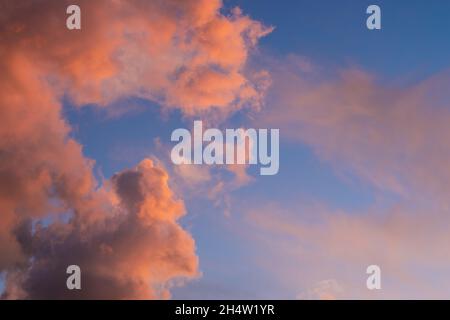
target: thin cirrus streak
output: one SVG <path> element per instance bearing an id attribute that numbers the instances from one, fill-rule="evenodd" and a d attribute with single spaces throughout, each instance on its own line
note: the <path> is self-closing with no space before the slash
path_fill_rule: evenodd
<path id="1" fill-rule="evenodd" d="M 177 199 L 168 186 L 168 175 L 163 168 L 146 158 L 135 168 L 118 173 L 109 181 L 100 186 L 92 174 L 94 162 L 84 157 L 81 145 L 70 137 L 71 128 L 61 114 L 61 99 L 66 96 L 79 106 L 89 103 L 105 106 L 121 96 L 134 95 L 155 101 L 168 108 L 179 108 L 188 115 L 214 108 L 227 112 L 246 106 L 257 107 L 268 82 L 265 71 L 246 75 L 243 71 L 249 52 L 257 43 L 258 39 L 273 30 L 244 15 L 236 8 L 230 16 L 220 14 L 221 1 L 77 1 L 83 9 L 83 31 L 70 33 L 65 27 L 65 9 L 70 3 L 66 1 L 31 1 L 5 2 L 0 6 L 0 75 L 0 177 L 0 205 L 2 218 L 0 225 L 0 271 L 6 272 L 5 298 L 68 298 L 58 285 L 65 276 L 65 267 L 72 263 L 79 263 L 89 284 L 74 298 L 165 298 L 170 296 L 169 288 L 178 283 L 177 278 L 189 279 L 199 276 L 194 239 L 176 222 L 184 213 L 183 201 Z M 51 218 L 68 212 L 73 214 L 68 222 L 53 219 L 49 225 L 33 225 L 36 219 Z"/>

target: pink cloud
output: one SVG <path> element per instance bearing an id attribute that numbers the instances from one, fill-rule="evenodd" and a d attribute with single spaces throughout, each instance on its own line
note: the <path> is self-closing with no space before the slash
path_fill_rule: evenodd
<path id="1" fill-rule="evenodd" d="M 439 196 L 439 200 L 446 204 L 446 196 L 450 187 L 450 171 L 447 164 L 450 160 L 449 127 L 450 113 L 447 108 L 450 98 L 442 89 L 450 84 L 450 77 L 447 71 L 409 86 L 387 85 L 366 72 L 356 69 L 343 70 L 333 77 L 316 67 L 313 71 L 305 72 L 289 61 L 286 66 L 281 64 L 273 71 L 274 85 L 271 95 L 271 107 L 259 118 L 264 125 L 280 126 L 284 136 L 310 145 L 318 156 L 329 163 L 342 173 L 351 173 L 372 184 L 381 190 L 391 191 L 404 196 L 421 196 L 427 198 Z"/>
<path id="2" fill-rule="evenodd" d="M 248 75 L 243 71 L 249 55 L 260 38 L 272 30 L 235 9 L 228 16 L 220 13 L 222 2 L 218 0 L 187 1 L 175 0 L 151 2 L 138 0 L 130 1 L 77 1 L 82 11 L 82 30 L 69 31 L 65 27 L 65 10 L 70 1 L 27 0 L 1 5 L 0 32 L 2 39 L 0 46 L 0 212 L 0 270 L 7 273 L 5 298 L 168 298 L 170 288 L 179 278 L 186 279 L 198 276 L 198 263 L 193 239 L 177 222 L 184 213 L 183 203 L 175 198 L 167 182 L 169 178 L 167 172 L 146 159 L 134 169 L 124 170 L 100 187 L 92 173 L 93 161 L 83 156 L 82 146 L 69 136 L 71 129 L 61 114 L 60 98 L 66 94 L 78 105 L 89 103 L 106 105 L 123 96 L 136 96 L 152 100 L 168 108 L 179 108 L 187 115 L 215 108 L 227 113 L 247 105 L 258 106 L 268 74 L 258 72 Z M 65 289 L 64 272 L 68 264 L 79 264 L 87 278 L 85 290 L 72 295 Z M 56 221 L 32 231 L 32 221 L 52 217 Z M 69 223 L 57 218 L 68 213 L 72 214 Z"/>

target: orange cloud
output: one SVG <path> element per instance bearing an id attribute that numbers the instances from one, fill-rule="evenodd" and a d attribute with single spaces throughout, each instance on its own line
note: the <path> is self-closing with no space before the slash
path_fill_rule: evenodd
<path id="1" fill-rule="evenodd" d="M 69 5 L 69 1 L 39 1 L 27 0 L 19 4 L 7 4 L 0 21 L 6 41 L 2 45 L 9 50 L 2 50 L 4 60 L 18 52 L 38 66 L 41 74 L 49 78 L 49 82 L 61 92 L 70 93 L 72 98 L 79 104 L 91 103 L 106 104 L 123 95 L 134 95 L 155 101 L 167 107 L 177 107 L 190 114 L 214 107 L 231 111 L 246 105 L 258 105 L 265 89 L 268 75 L 260 72 L 246 76 L 244 69 L 250 51 L 256 46 L 258 39 L 273 30 L 242 14 L 239 9 L 234 9 L 229 17 L 220 13 L 221 0 L 172 0 L 161 2 L 135 0 L 131 1 L 78 1 L 82 11 L 82 30 L 66 30 L 64 9 Z"/>
<path id="2" fill-rule="evenodd" d="M 145 159 L 137 168 L 117 174 L 110 182 L 116 191 L 107 192 L 92 175 L 93 160 L 84 158 L 81 145 L 69 137 L 71 128 L 62 117 L 60 99 L 66 94 L 78 105 L 89 103 L 105 105 L 122 96 L 137 96 L 152 100 L 168 108 L 177 107 L 188 115 L 215 107 L 226 113 L 247 105 L 257 105 L 263 93 L 259 82 L 265 83 L 267 76 L 264 72 L 249 76 L 243 71 L 249 54 L 259 39 L 272 30 L 246 16 L 236 9 L 228 16 L 219 13 L 222 5 L 220 0 L 118 1 L 77 1 L 82 11 L 82 30 L 68 31 L 65 26 L 67 1 L 27 0 L 3 4 L 0 15 L 0 182 L 0 271 L 7 271 L 5 298 L 100 298 L 144 298 L 167 297 L 171 281 L 178 278 L 190 278 L 197 275 L 197 259 L 192 238 L 176 221 L 184 212 L 182 202 L 175 200 L 167 184 L 168 174 Z M 71 296 L 64 288 L 65 267 L 69 263 L 80 264 L 86 280 L 85 291 Z M 33 229 L 33 222 L 41 218 L 51 219 L 49 226 Z M 68 223 L 57 220 L 62 213 L 71 213 L 72 217 Z"/>
<path id="3" fill-rule="evenodd" d="M 67 30 L 65 26 L 68 1 L 26 0 L 2 5 L 0 16 L 0 175 L 0 271 L 6 271 L 5 298 L 164 298 L 169 296 L 169 288 L 181 280 L 198 276 L 198 265 L 193 238 L 176 222 L 184 213 L 183 203 L 175 199 L 167 183 L 168 174 L 146 159 L 136 168 L 119 173 L 100 187 L 92 174 L 93 161 L 84 157 L 81 146 L 69 136 L 71 128 L 62 117 L 60 99 L 66 94 L 78 105 L 90 103 L 105 105 L 123 96 L 137 96 L 157 102 L 167 108 L 179 108 L 187 115 L 215 108 L 227 113 L 247 105 L 257 106 L 268 83 L 268 74 L 263 72 L 245 73 L 244 68 L 250 52 L 256 46 L 258 39 L 272 30 L 235 9 L 227 16 L 220 13 L 221 0 L 115 1 L 77 1 L 82 11 L 82 30 Z M 68 292 L 65 286 L 65 270 L 68 264 L 80 264 L 85 284 L 81 293 Z M 33 227 L 33 223 L 43 218 L 50 219 L 49 225 Z M 70 212 L 71 218 L 67 223 L 57 217 Z"/>
<path id="4" fill-rule="evenodd" d="M 29 235 L 31 243 L 26 244 L 32 247 L 33 263 L 15 269 L 8 274 L 4 298 L 57 299 L 133 299 L 166 298 L 170 296 L 169 290 L 177 278 L 191 278 L 198 275 L 198 262 L 193 238 L 178 225 L 177 221 L 184 213 L 183 203 L 174 197 L 168 185 L 168 174 L 163 170 L 155 166 L 151 160 L 145 159 L 136 168 L 116 174 L 111 181 L 113 189 L 112 196 L 117 198 L 117 204 L 112 209 L 99 206 L 95 210 L 103 211 L 100 218 L 88 223 L 81 217 L 76 217 L 68 223 L 56 222 L 47 227 L 37 226 L 35 233 Z M 70 291 L 65 288 L 66 269 L 69 264 L 78 264 L 82 271 L 82 291 Z"/>

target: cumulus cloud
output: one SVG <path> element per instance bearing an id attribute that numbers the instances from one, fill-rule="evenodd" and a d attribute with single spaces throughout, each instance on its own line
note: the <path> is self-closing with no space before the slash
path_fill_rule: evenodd
<path id="1" fill-rule="evenodd" d="M 3 269 L 28 260 L 22 251 L 14 233 L 15 228 L 28 219 L 41 218 L 53 213 L 60 213 L 70 208 L 87 208 L 88 198 L 96 184 L 91 172 L 93 162 L 83 157 L 81 146 L 68 136 L 70 129 L 60 115 L 60 106 L 48 87 L 40 83 L 31 62 L 21 57 L 17 57 L 12 60 L 1 62 L 2 71 L 0 95 L 1 115 L 0 144 L 0 203 L 2 218 L 0 225 L 1 233 L 1 242 L 0 267 Z"/>
<path id="2" fill-rule="evenodd" d="M 136 96 L 152 100 L 168 108 L 179 108 L 187 115 L 215 108 L 226 113 L 245 106 L 258 106 L 268 84 L 268 75 L 263 71 L 248 72 L 244 70 L 249 55 L 259 39 L 272 30 L 246 16 L 237 8 L 227 15 L 220 13 L 222 4 L 220 0 L 186 1 L 177 0 L 161 1 L 77 1 L 82 11 L 82 30 L 67 30 L 65 25 L 67 1 L 26 0 L 0 4 L 0 175 L 0 271 L 6 271 L 6 287 L 4 298 L 60 298 L 64 297 L 103 298 L 144 298 L 167 297 L 169 288 L 174 279 L 195 277 L 198 272 L 193 239 L 176 221 L 184 212 L 182 202 L 175 200 L 167 184 L 168 174 L 145 159 L 137 168 L 121 172 L 101 187 L 92 174 L 93 161 L 83 156 L 82 146 L 70 137 L 70 127 L 61 114 L 61 98 L 68 97 L 80 106 L 90 103 L 105 106 L 123 96 Z M 85 289 L 76 296 L 63 291 L 65 266 L 79 263 L 85 275 Z M 43 219 L 44 225 L 35 225 Z"/>
<path id="3" fill-rule="evenodd" d="M 100 218 L 87 224 L 84 219 L 75 218 L 68 223 L 56 222 L 47 227 L 38 225 L 33 233 L 28 227 L 28 237 L 33 259 L 32 263 L 24 265 L 8 273 L 4 298 L 59 299 L 71 299 L 76 298 L 127 299 L 168 298 L 170 286 L 175 285 L 178 278 L 191 278 L 198 275 L 194 241 L 190 235 L 180 227 L 177 221 L 184 213 L 184 206 L 182 201 L 175 199 L 168 185 L 168 176 L 166 172 L 153 164 L 149 158 L 141 162 L 136 168 L 116 174 L 111 180 L 112 188 L 110 197 L 115 198 L 114 208 L 102 213 Z M 80 266 L 82 273 L 82 290 L 69 291 L 65 287 L 66 269 L 71 263 Z M 99 206 L 97 210 L 107 209 Z"/>
<path id="4" fill-rule="evenodd" d="M 133 95 L 153 100 L 165 106 L 181 108 L 184 112 L 190 114 L 214 107 L 219 109 L 231 111 L 246 105 L 258 105 L 267 86 L 268 75 L 263 70 L 245 73 L 244 68 L 250 52 L 256 45 L 259 38 L 273 30 L 246 16 L 236 7 L 228 16 L 220 12 L 222 4 L 221 0 L 184 1 L 180 0 L 158 1 L 78 1 L 82 11 L 82 30 L 66 30 L 64 9 L 69 5 L 68 1 L 27 0 L 18 4 L 9 3 L 4 5 L 0 22 L 5 36 L 5 58 L 21 53 L 40 67 L 47 77 L 51 77 L 55 86 L 67 93 L 79 104 L 90 103 L 106 104 L 123 95 Z"/>

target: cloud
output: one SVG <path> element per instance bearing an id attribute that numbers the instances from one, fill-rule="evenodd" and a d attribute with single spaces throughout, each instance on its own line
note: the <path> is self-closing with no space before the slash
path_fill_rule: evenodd
<path id="1" fill-rule="evenodd" d="M 2 270 L 29 259 L 21 249 L 14 231 L 24 220 L 41 218 L 53 214 L 61 213 L 70 208 L 84 208 L 85 200 L 95 188 L 96 184 L 91 172 L 93 161 L 83 158 L 81 145 L 69 137 L 70 129 L 60 114 L 60 106 L 50 89 L 39 81 L 34 65 L 19 55 L 13 59 L 1 62 L 2 75 L 0 79 L 1 86 L 0 93 L 1 116 L 0 143 L 0 196 L 1 218 L 0 266 Z"/>
<path id="2" fill-rule="evenodd" d="M 448 250 L 450 238 L 446 230 L 450 222 L 448 212 L 423 211 L 400 203 L 387 209 L 374 207 L 353 212 L 331 208 L 322 202 L 314 205 L 297 204 L 294 210 L 275 203 L 267 204 L 247 211 L 246 225 L 259 249 L 254 250 L 259 253 L 258 263 L 269 270 L 269 276 L 276 278 L 288 291 L 299 292 L 298 299 L 320 299 L 326 297 L 340 299 L 416 299 L 445 298 L 448 293 L 444 290 L 450 283 L 448 271 L 450 264 L 450 255 Z M 366 290 L 366 268 L 373 263 L 381 267 L 382 289 L 378 291 Z M 319 285 L 324 278 L 334 279 L 338 285 Z M 277 260 L 276 267 L 268 262 Z"/>
<path id="3" fill-rule="evenodd" d="M 269 67 L 273 80 L 273 86 L 268 96 L 267 108 L 258 117 L 258 123 L 265 126 L 279 127 L 283 138 L 310 146 L 317 157 L 335 169 L 340 177 L 357 179 L 359 184 L 369 186 L 376 200 L 366 208 L 351 210 L 324 203 L 310 206 L 304 203 L 295 203 L 295 209 L 289 209 L 293 204 L 283 203 L 251 209 L 248 218 L 250 224 L 256 226 L 256 240 L 264 249 L 264 255 L 279 262 L 273 275 L 282 274 L 279 280 L 297 291 L 307 292 L 323 279 L 334 279 L 345 289 L 339 297 L 348 298 L 445 298 L 447 294 L 444 289 L 449 283 L 450 241 L 447 230 L 450 223 L 448 195 L 450 188 L 449 102 L 450 73 L 446 71 L 408 84 L 389 82 L 358 68 L 327 70 L 302 57 L 290 56 L 287 60 L 271 62 Z M 382 268 L 383 289 L 379 292 L 369 292 L 365 287 L 366 267 L 375 263 Z"/>
<path id="4" fill-rule="evenodd" d="M 273 30 L 246 16 L 236 7 L 228 16 L 219 12 L 223 3 L 219 0 L 206 0 L 132 1 L 78 1 L 82 14 L 82 30 L 66 30 L 65 23 L 67 15 L 61 14 L 70 3 L 66 1 L 28 0 L 17 4 L 10 3 L 4 6 L 0 22 L 5 39 L 2 45 L 9 50 L 2 50 L 2 58 L 8 60 L 19 54 L 39 66 L 41 75 L 46 77 L 62 93 L 68 93 L 77 104 L 95 103 L 105 105 L 124 95 L 132 95 L 152 100 L 170 108 L 179 108 L 189 115 L 214 107 L 228 112 L 247 105 L 258 106 L 267 84 L 267 73 L 256 70 L 247 74 L 244 70 L 250 51 L 256 47 L 259 38 L 268 34 Z"/>
<path id="5" fill-rule="evenodd" d="M 67 30 L 65 26 L 67 1 L 27 0 L 0 4 L 0 156 L 0 271 L 7 271 L 5 297 L 51 298 L 74 297 L 148 298 L 167 297 L 171 281 L 179 277 L 190 278 L 197 275 L 197 263 L 193 239 L 176 221 L 184 212 L 181 202 L 174 200 L 167 185 L 168 174 L 147 160 L 134 169 L 121 172 L 101 187 L 92 174 L 93 161 L 84 157 L 81 145 L 70 137 L 71 129 L 61 114 L 61 99 L 68 96 L 76 105 L 93 104 L 105 106 L 120 98 L 134 96 L 152 100 L 167 108 L 180 108 L 184 114 L 192 114 L 214 108 L 226 113 L 247 106 L 258 106 L 267 82 L 267 74 L 259 71 L 249 72 L 244 70 L 249 55 L 260 38 L 272 30 L 235 9 L 227 16 L 220 12 L 222 4 L 220 0 L 184 1 L 78 1 L 82 14 L 82 30 Z M 68 262 L 81 265 L 85 277 L 85 289 L 77 296 L 64 291 L 64 271 Z M 109 184 L 116 188 L 109 193 L 105 186 Z M 44 221 L 45 225 L 37 228 L 36 221 Z"/>
<path id="6" fill-rule="evenodd" d="M 25 0 L 0 5 L 0 157 L 0 271 L 7 271 L 4 298 L 168 298 L 170 286 L 198 275 L 198 264 L 193 238 L 176 222 L 184 213 L 183 203 L 175 199 L 167 184 L 168 174 L 146 159 L 136 168 L 122 172 L 100 186 L 92 174 L 94 161 L 83 157 L 82 146 L 70 137 L 71 129 L 61 114 L 61 100 L 66 97 L 79 106 L 94 104 L 101 106 L 114 105 L 114 101 L 131 96 L 149 99 L 167 108 L 179 108 L 185 114 L 192 114 L 215 108 L 225 114 L 246 106 L 258 107 L 269 76 L 262 71 L 244 71 L 249 54 L 256 46 L 259 38 L 272 30 L 246 16 L 236 7 L 228 16 L 220 13 L 222 2 L 218 0 L 187 1 L 175 0 L 151 2 L 147 1 L 77 1 L 81 8 L 82 30 L 66 30 L 66 13 L 70 1 Z M 65 289 L 65 270 L 68 264 L 80 264 L 84 283 L 82 292 L 72 293 Z"/>
<path id="7" fill-rule="evenodd" d="M 171 286 L 180 284 L 180 279 L 186 279 L 198 276 L 198 260 L 195 254 L 194 239 L 176 222 L 184 213 L 184 206 L 182 201 L 175 199 L 168 185 L 168 174 L 163 170 L 155 166 L 151 160 L 145 159 L 135 168 L 116 174 L 111 180 L 112 189 L 110 197 L 117 198 L 112 203 L 114 207 L 108 210 L 99 206 L 97 210 L 105 210 L 97 220 L 88 223 L 83 219 L 75 216 L 69 223 L 57 222 L 47 227 L 38 225 L 32 234 L 30 229 L 26 230 L 31 241 L 32 261 L 8 273 L 4 298 L 55 299 L 133 299 L 166 298 L 170 296 L 169 290 Z M 82 274 L 82 290 L 69 291 L 65 286 L 66 268 L 72 264 L 80 265 Z"/>
<path id="8" fill-rule="evenodd" d="M 185 198 L 201 198 L 211 200 L 215 207 L 222 209 L 225 215 L 231 215 L 232 192 L 247 186 L 254 182 L 255 178 L 248 172 L 250 166 L 248 163 L 251 156 L 250 150 L 255 142 L 249 139 L 245 146 L 245 150 L 244 155 L 246 164 L 233 164 L 229 165 L 223 164 L 215 164 L 211 165 L 205 164 L 198 165 L 188 164 L 181 164 L 177 165 L 173 164 L 171 156 L 179 157 L 177 161 L 185 160 L 193 161 L 182 157 L 181 155 L 171 154 L 173 146 L 162 144 L 160 139 L 156 139 L 155 144 L 158 156 L 164 163 L 168 163 L 167 169 L 171 174 L 173 183 L 173 187 L 179 194 L 183 194 Z M 230 143 L 224 142 L 223 150 L 217 150 L 218 157 L 225 159 L 225 154 L 232 148 L 238 148 Z M 239 130 L 238 135 L 243 134 Z M 202 148 L 209 144 L 207 142 Z M 236 149 L 233 153 L 237 154 Z"/>
<path id="9" fill-rule="evenodd" d="M 306 291 L 299 294 L 297 298 L 301 300 L 336 300 L 340 294 L 343 290 L 337 282 L 336 280 L 332 279 L 322 280 L 317 283 L 312 287 Z"/>
<path id="10" fill-rule="evenodd" d="M 307 71 L 290 61 L 284 65 L 280 63 L 273 71 L 274 85 L 271 95 L 271 107 L 260 117 L 262 123 L 280 127 L 284 136 L 309 145 L 321 159 L 326 161 L 340 172 L 355 175 L 368 182 L 380 190 L 393 192 L 404 197 L 417 197 L 439 199 L 444 204 L 448 202 L 446 197 L 450 187 L 450 171 L 447 164 L 450 159 L 449 128 L 450 112 L 448 108 L 450 97 L 445 89 L 450 83 L 450 73 L 443 72 L 415 84 L 403 85 L 383 83 L 373 75 L 359 69 L 345 69 L 334 73 L 315 67 L 308 67 Z"/>

